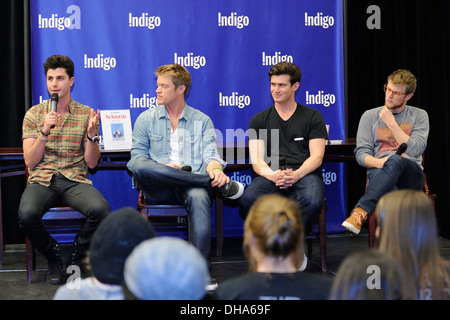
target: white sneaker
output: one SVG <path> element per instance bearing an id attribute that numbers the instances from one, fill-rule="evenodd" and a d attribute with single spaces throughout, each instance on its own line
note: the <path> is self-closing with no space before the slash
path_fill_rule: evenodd
<path id="1" fill-rule="evenodd" d="M 218 287 L 218 283 L 217 282 L 214 278 L 210 278 L 210 281 L 208 285 L 206 285 L 206 290 L 209 291 L 213 291 Z"/>
<path id="2" fill-rule="evenodd" d="M 226 184 L 225 183 L 222 187 L 218 188 L 218 190 L 225 198 L 232 199 L 232 200 L 237 199 L 241 197 L 244 191 L 244 187 L 242 183 L 232 180 L 230 180 L 230 182 Z"/>
<path id="3" fill-rule="evenodd" d="M 307 267 L 308 259 L 305 253 L 304 252 L 304 256 L 302 264 L 298 270 L 299 272 L 303 272 L 306 268 Z"/>

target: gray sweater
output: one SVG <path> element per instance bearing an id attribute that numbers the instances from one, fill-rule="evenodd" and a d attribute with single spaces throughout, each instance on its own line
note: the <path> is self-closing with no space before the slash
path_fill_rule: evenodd
<path id="1" fill-rule="evenodd" d="M 379 117 L 379 113 L 384 106 L 382 106 L 365 111 L 360 120 L 357 135 L 357 144 L 354 151 L 358 164 L 364 167 L 364 158 L 368 155 L 378 158 L 382 158 L 395 153 L 399 145 L 393 136 L 391 131 Z M 398 114 L 394 115 L 396 121 L 404 132 L 411 137 L 407 142 L 408 147 L 405 153 L 405 157 L 410 159 L 422 166 L 422 155 L 426 148 L 429 131 L 429 121 L 427 112 L 422 109 L 406 105 L 405 109 Z M 368 172 L 373 169 L 369 167 Z"/>

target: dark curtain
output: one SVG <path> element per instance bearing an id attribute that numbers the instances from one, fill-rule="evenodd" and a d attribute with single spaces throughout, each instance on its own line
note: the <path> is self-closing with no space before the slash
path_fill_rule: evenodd
<path id="1" fill-rule="evenodd" d="M 383 104 L 384 96 L 382 87 L 390 73 L 399 68 L 410 69 L 418 79 L 418 86 L 415 96 L 410 100 L 410 104 L 424 109 L 429 113 L 431 127 L 426 154 L 426 172 L 430 189 L 437 194 L 436 206 L 439 228 L 442 236 L 450 237 L 449 192 L 449 120 L 450 72 L 449 68 L 450 40 L 450 0 L 344 0 L 346 14 L 345 18 L 346 24 L 347 136 L 355 137 L 360 116 L 366 110 Z M 1 59 L 3 74 L 0 81 L 1 116 L 0 147 L 14 147 L 21 146 L 21 125 L 24 114 L 30 103 L 29 53 L 26 45 L 27 41 L 28 1 L 10 0 L 1 0 L 0 5 L 0 34 L 2 41 Z M 21 240 L 23 236 L 17 225 L 17 209 L 24 182 L 22 177 L 3 179 L 2 189 L 4 233 L 6 243 L 15 243 Z M 348 167 L 348 206 L 350 210 L 364 191 L 365 170 L 351 163 Z M 381 29 L 368 30 L 366 23 L 371 14 L 366 12 L 369 5 L 377 5 L 381 12 Z"/>
<path id="2" fill-rule="evenodd" d="M 30 98 L 29 91 L 30 80 L 28 67 L 29 63 L 29 57 L 26 32 L 28 21 L 28 1 L 16 0 L 1 0 L 0 5 L 0 37 L 2 44 L 0 52 L 0 59 L 2 74 L 0 78 L 0 138 L 0 147 L 21 147 L 21 128 L 26 106 Z M 20 198 L 25 186 L 25 176 L 15 176 L 2 178 L 2 186 L 3 234 L 5 243 L 24 243 L 24 236 L 18 224 L 17 212 Z"/>
<path id="3" fill-rule="evenodd" d="M 0 31 L 2 43 L 2 49 L 0 52 L 1 69 L 3 74 L 0 81 L 1 116 L 0 137 L 0 147 L 17 147 L 21 146 L 21 128 L 22 122 L 25 112 L 25 66 L 24 59 L 25 61 L 24 20 L 24 6 L 23 1 L 11 0 L 4 0 L 0 2 Z"/>
<path id="4" fill-rule="evenodd" d="M 436 207 L 439 228 L 442 236 L 450 237 L 449 198 L 449 131 L 450 69 L 450 0 L 385 0 L 381 1 L 369 0 L 348 0 L 343 2 L 346 6 L 347 38 L 347 120 L 348 136 L 356 136 L 359 119 L 365 110 L 384 104 L 384 93 L 381 87 L 387 82 L 386 77 L 393 71 L 400 68 L 408 69 L 414 73 L 418 80 L 418 86 L 415 94 L 408 104 L 425 109 L 428 113 L 430 122 L 430 132 L 425 159 L 425 170 L 431 191 L 437 194 Z M 349 198 L 350 205 L 354 205 L 364 190 L 365 172 L 351 167 L 349 173 Z M 365 12 L 370 5 L 378 5 L 381 13 L 381 29 L 369 29 L 366 24 L 367 19 L 373 14 Z"/>

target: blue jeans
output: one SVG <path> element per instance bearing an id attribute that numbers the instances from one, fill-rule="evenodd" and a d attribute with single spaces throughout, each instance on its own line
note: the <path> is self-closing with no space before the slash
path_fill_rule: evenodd
<path id="1" fill-rule="evenodd" d="M 415 162 L 409 159 L 394 154 L 387 160 L 381 169 L 371 170 L 368 176 L 369 182 L 367 186 L 365 195 L 361 197 L 355 207 L 360 207 L 370 214 L 374 211 L 379 199 L 385 194 L 391 191 L 399 189 L 412 189 L 422 191 L 424 187 L 424 176 L 422 168 Z"/>
<path id="2" fill-rule="evenodd" d="M 211 226 L 212 204 L 212 193 L 211 180 L 208 174 L 200 174 L 188 172 L 178 169 L 173 168 L 144 157 L 140 157 L 135 160 L 132 170 L 134 176 L 149 201 L 154 204 L 183 204 L 189 213 L 188 226 L 189 240 L 201 253 L 208 260 L 211 246 Z"/>
<path id="3" fill-rule="evenodd" d="M 38 251 L 43 252 L 50 248 L 53 240 L 43 225 L 42 220 L 42 216 L 51 208 L 57 206 L 69 206 L 85 215 L 87 219 L 78 236 L 78 240 L 80 253 L 85 254 L 89 246 L 90 241 L 95 231 L 100 223 L 107 215 L 111 210 L 108 203 L 101 193 L 93 185 L 71 181 L 60 174 L 54 174 L 49 187 L 35 183 L 28 185 L 21 197 L 18 214 L 19 218 L 19 223 L 25 234 L 30 240 Z"/>
<path id="4" fill-rule="evenodd" d="M 298 181 L 291 187 L 287 189 L 281 189 L 275 185 L 272 181 L 260 176 L 256 177 L 245 190 L 239 201 L 241 218 L 245 219 L 251 207 L 256 200 L 262 196 L 267 194 L 276 193 L 286 196 L 292 199 L 297 203 L 302 215 L 303 224 L 305 228 L 305 233 L 311 232 L 317 223 L 318 215 L 322 209 L 324 204 L 324 187 L 322 177 L 314 173 L 312 173 L 307 175 Z"/>

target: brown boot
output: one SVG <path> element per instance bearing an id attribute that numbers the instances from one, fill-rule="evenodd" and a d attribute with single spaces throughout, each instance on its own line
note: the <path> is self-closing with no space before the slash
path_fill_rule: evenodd
<path id="1" fill-rule="evenodd" d="M 367 218 L 367 214 L 368 215 L 366 211 L 360 207 L 356 207 L 352 212 L 349 218 L 346 219 L 342 224 L 346 229 L 356 234 L 359 234 L 363 223 Z"/>

